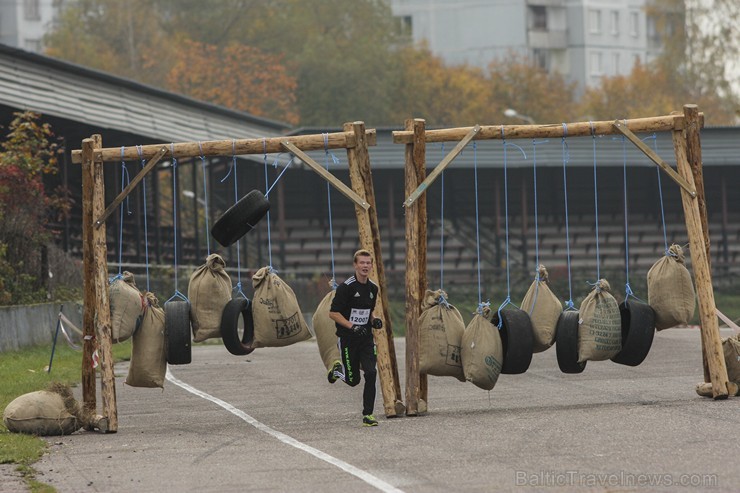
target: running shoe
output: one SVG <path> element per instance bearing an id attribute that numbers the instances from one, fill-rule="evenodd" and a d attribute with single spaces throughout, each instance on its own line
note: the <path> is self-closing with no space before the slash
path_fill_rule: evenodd
<path id="1" fill-rule="evenodd" d="M 374 416 L 374 415 L 370 414 L 364 416 L 362 421 L 364 426 L 378 426 L 378 422 Z"/>
<path id="2" fill-rule="evenodd" d="M 340 361 L 335 361 L 332 367 L 329 371 L 327 375 L 328 382 L 331 384 L 335 383 L 341 376 L 343 371 L 342 365 Z"/>

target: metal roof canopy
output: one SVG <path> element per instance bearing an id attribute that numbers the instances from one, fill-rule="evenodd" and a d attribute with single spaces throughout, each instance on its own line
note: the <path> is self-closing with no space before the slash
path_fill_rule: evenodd
<path id="1" fill-rule="evenodd" d="M 0 44 L 0 103 L 13 107 L 85 123 L 103 129 L 117 130 L 169 142 L 239 138 L 257 138 L 283 135 L 290 127 L 286 124 L 185 97 L 149 86 L 63 61 L 5 46 Z"/>

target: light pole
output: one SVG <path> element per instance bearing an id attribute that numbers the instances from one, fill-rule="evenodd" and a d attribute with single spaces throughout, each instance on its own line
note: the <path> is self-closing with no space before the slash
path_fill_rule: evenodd
<path id="1" fill-rule="evenodd" d="M 525 121 L 533 125 L 537 123 L 535 121 L 532 117 L 518 113 L 515 109 L 511 108 L 507 108 L 504 112 L 504 116 L 511 118 L 517 118 L 521 120 Z"/>

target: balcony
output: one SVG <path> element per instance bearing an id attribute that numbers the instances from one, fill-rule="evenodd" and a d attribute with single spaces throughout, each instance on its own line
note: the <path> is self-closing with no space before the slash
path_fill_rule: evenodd
<path id="1" fill-rule="evenodd" d="M 567 30 L 544 30 L 530 29 L 528 32 L 528 42 L 529 48 L 538 49 L 536 48 L 551 49 L 565 49 L 567 46 Z"/>

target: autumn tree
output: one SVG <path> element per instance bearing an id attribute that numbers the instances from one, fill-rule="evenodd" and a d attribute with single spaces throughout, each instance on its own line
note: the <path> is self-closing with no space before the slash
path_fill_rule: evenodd
<path id="1" fill-rule="evenodd" d="M 259 116 L 284 121 L 291 124 L 298 124 L 298 114 L 295 94 L 296 80 L 282 63 L 279 56 L 268 55 L 256 48 L 233 43 L 223 47 L 186 40 L 181 43 L 175 62 L 166 78 L 166 89 L 230 108 L 247 112 Z"/>
<path id="2" fill-rule="evenodd" d="M 49 219 L 58 220 L 69 211 L 69 203 L 61 192 L 50 194 L 45 191 L 43 180 L 44 175 L 56 173 L 58 151 L 50 125 L 39 122 L 39 115 L 29 112 L 15 113 L 5 140 L 0 145 L 0 304 L 10 304 L 37 301 L 43 286 L 42 280 L 46 272 L 42 263 L 43 252 L 53 235 L 49 227 Z"/>

